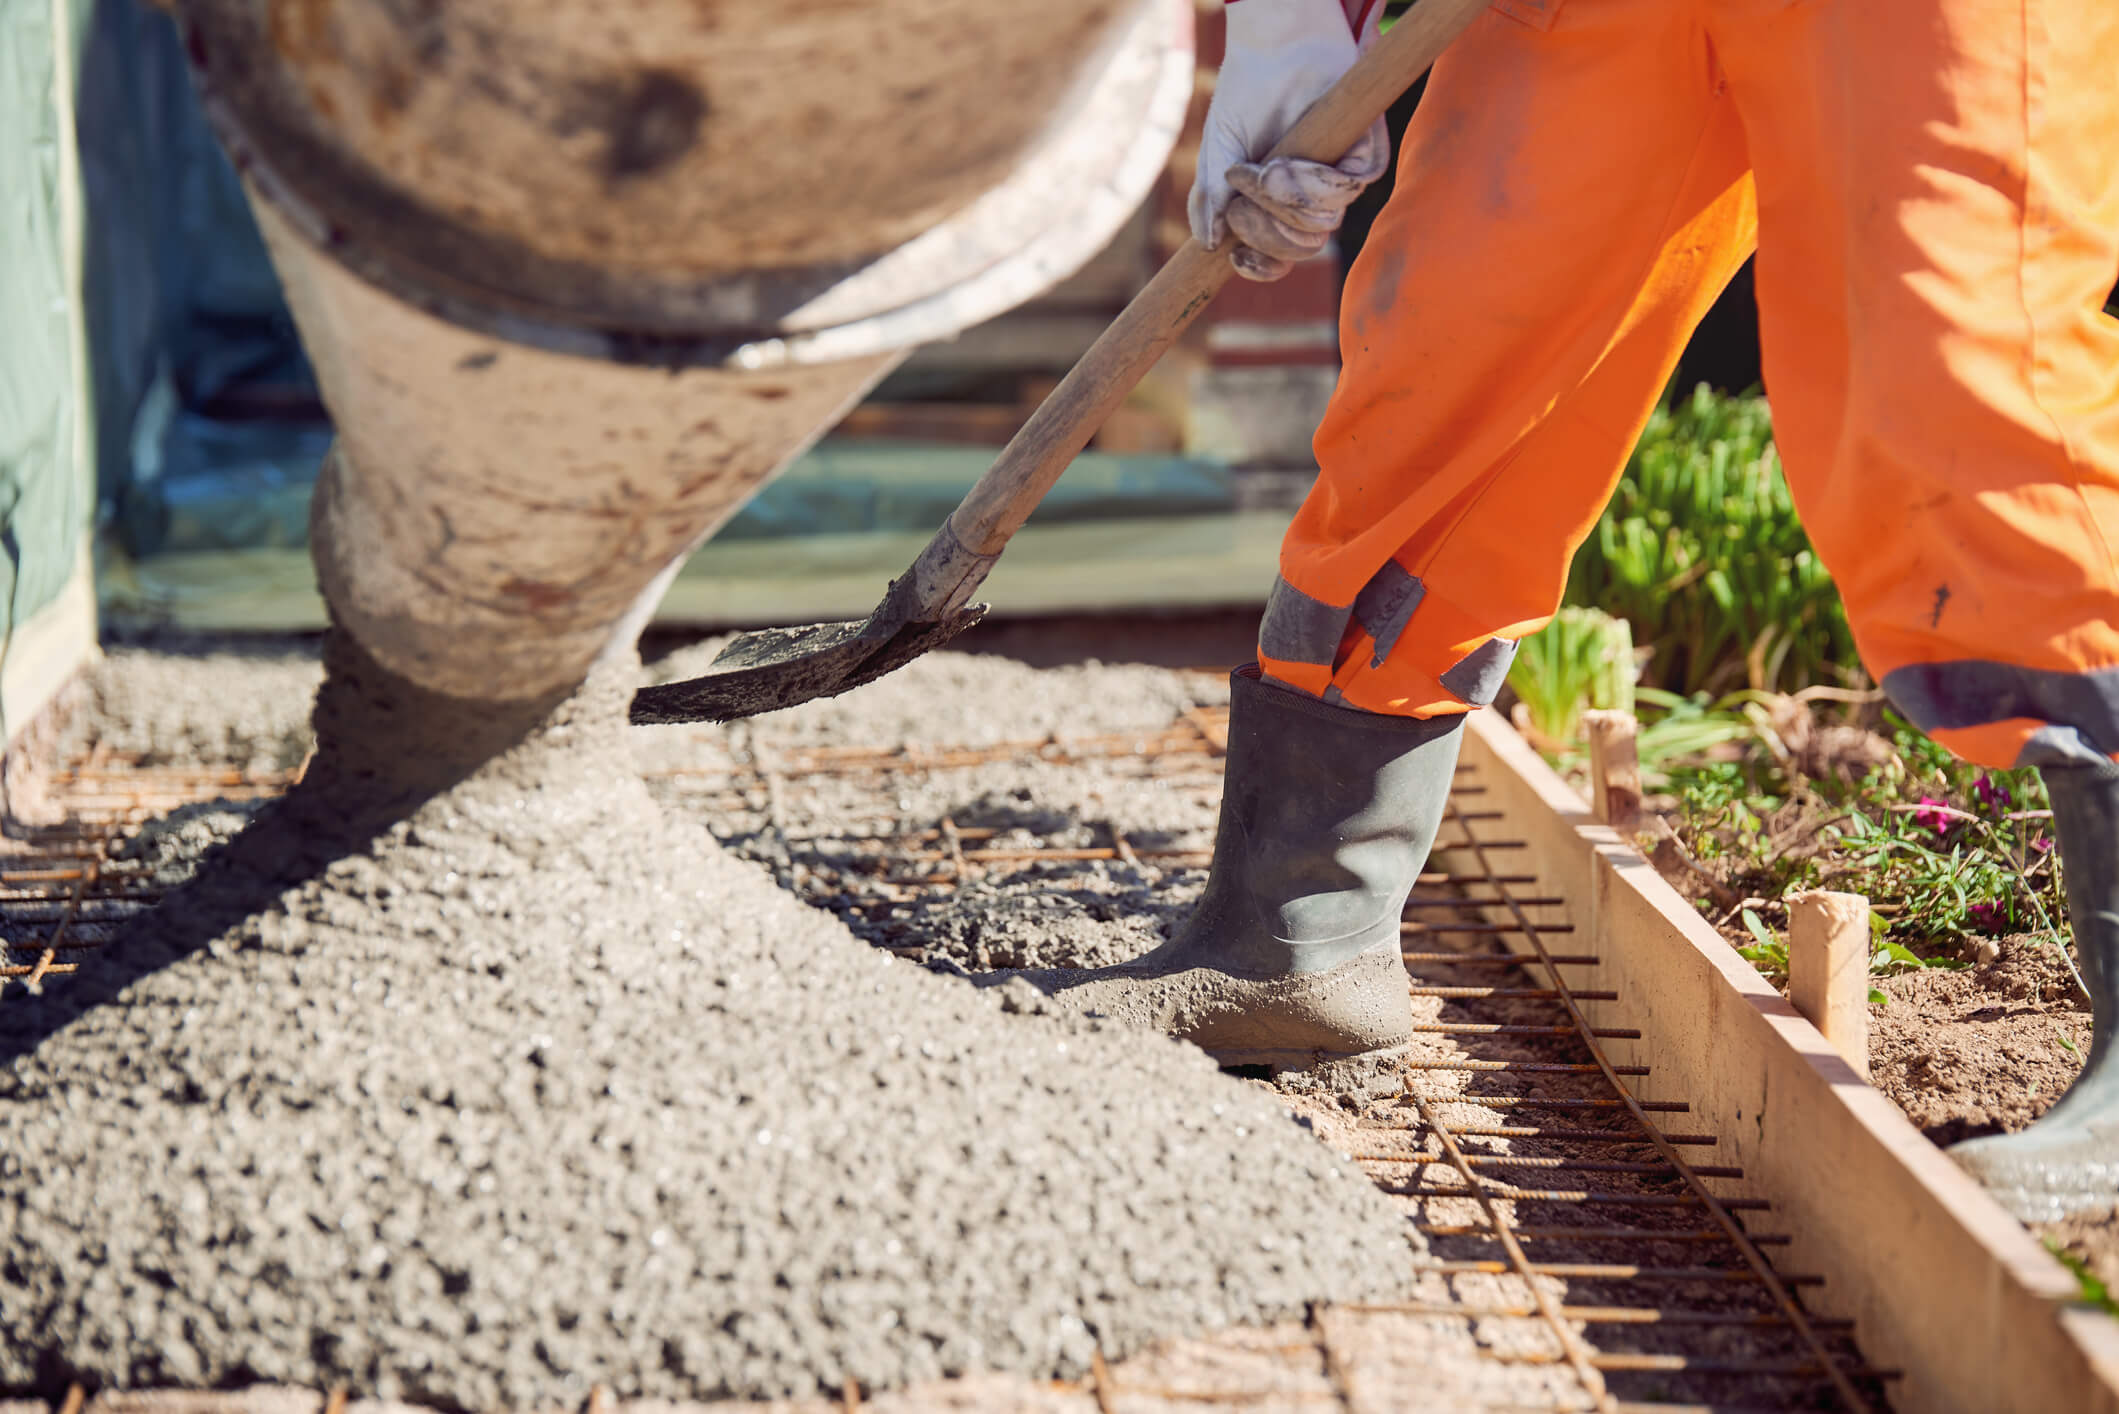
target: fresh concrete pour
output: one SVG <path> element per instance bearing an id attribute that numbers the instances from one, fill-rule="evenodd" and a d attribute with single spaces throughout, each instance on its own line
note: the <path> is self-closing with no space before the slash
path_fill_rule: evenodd
<path id="1" fill-rule="evenodd" d="M 1276 1106 L 1184 1046 L 1046 1015 L 1026 988 L 991 996 L 887 957 L 656 809 L 626 751 L 630 663 L 608 664 L 580 694 L 499 721 L 412 693 L 340 643 L 318 712 L 319 750 L 305 783 L 77 975 L 0 1001 L 0 1388 L 52 1392 L 72 1379 L 111 1386 L 336 1385 L 460 1409 L 575 1405 L 599 1382 L 623 1396 L 769 1395 L 986 1368 L 1063 1375 L 1167 1336 L 1407 1291 L 1412 1257 L 1407 1223 L 1355 1170 L 1313 1142 Z M 197 730 L 171 735 L 243 759 L 285 756 L 283 712 L 243 706 L 246 677 L 220 675 Z M 152 845 L 157 857 L 214 833 L 201 818 Z M 275 741 L 226 740 L 254 718 Z"/>
<path id="2" fill-rule="evenodd" d="M 1200 850 L 1190 867 L 1133 867 L 1121 861 L 1068 861 L 978 872 L 944 891 L 922 890 L 878 919 L 850 908 L 881 846 L 860 836 L 873 809 L 865 782 L 813 774 L 775 800 L 771 819 L 702 803 L 683 788 L 694 777 L 665 770 L 708 760 L 767 762 L 810 749 L 947 750 L 1113 735 L 1149 738 L 1168 732 L 1189 707 L 1227 704 L 1227 683 L 1218 675 L 1096 663 L 1041 670 L 1004 659 L 944 652 L 930 655 L 854 694 L 722 728 L 643 728 L 631 739 L 635 754 L 650 771 L 650 788 L 673 812 L 699 819 L 736 854 L 771 868 L 777 881 L 807 902 L 836 913 L 862 940 L 884 946 L 912 945 L 971 970 L 1110 965 L 1151 950 L 1186 916 L 1203 886 L 1219 810 L 1219 769 L 1205 758 L 1182 778 L 1133 758 L 988 762 L 923 773 L 895 784 L 895 828 L 932 831 L 946 818 L 959 828 L 997 830 L 987 847 L 1040 843 L 1088 849 L 1110 847 L 1115 830 L 1140 847 Z M 687 676 L 702 670 L 715 645 L 679 650 L 651 666 L 654 677 Z"/>

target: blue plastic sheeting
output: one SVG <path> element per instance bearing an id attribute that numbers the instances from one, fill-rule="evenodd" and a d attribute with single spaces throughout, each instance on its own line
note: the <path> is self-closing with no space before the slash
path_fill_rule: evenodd
<path id="1" fill-rule="evenodd" d="M 136 554 L 219 549 L 306 547 L 309 503 L 317 470 L 333 436 L 328 424 L 310 421 L 226 423 L 188 411 L 177 411 L 158 435 L 160 460 L 152 477 L 135 484 L 120 505 L 121 540 Z"/>

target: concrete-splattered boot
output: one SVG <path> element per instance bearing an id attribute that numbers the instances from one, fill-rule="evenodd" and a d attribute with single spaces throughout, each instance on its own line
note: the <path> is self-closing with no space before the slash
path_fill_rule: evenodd
<path id="1" fill-rule="evenodd" d="M 1263 680 L 1254 665 L 1233 674 L 1225 791 L 1210 876 L 1198 907 L 1167 943 L 1128 963 L 1094 970 L 1057 969 L 993 974 L 982 985 L 1023 977 L 1066 1007 L 1190 1040 L 1225 1065 L 1262 1064 L 1288 1069 L 1403 1048 L 1410 1038 L 1408 979 L 1401 956 L 1400 925 L 1404 902 L 1426 859 L 1446 803 L 1461 738 L 1461 717 L 1421 720 L 1379 715 L 1327 704 Z"/>
<path id="2" fill-rule="evenodd" d="M 2050 793 L 2080 969 L 2093 1006 L 2092 1044 L 2083 1070 L 2067 1093 L 2042 1117 L 2023 1131 L 1971 1140 L 1953 1147 L 1949 1152 L 2020 1219 L 2027 1222 L 2054 1221 L 2072 1214 L 2111 1211 L 2119 1202 L 2119 1057 L 2115 1057 L 2114 1032 L 2119 1029 L 2119 764 L 2044 765 L 2041 772 Z"/>

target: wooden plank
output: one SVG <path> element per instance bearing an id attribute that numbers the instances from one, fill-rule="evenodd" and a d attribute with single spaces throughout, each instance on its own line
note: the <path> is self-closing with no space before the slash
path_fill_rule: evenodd
<path id="1" fill-rule="evenodd" d="M 1562 896 L 1578 929 L 1567 950 L 1600 953 L 1603 965 L 1582 971 L 1576 984 L 1615 991 L 1617 1001 L 1584 1005 L 1594 1024 L 1638 1027 L 1642 1039 L 1607 1042 L 1612 1062 L 1653 1068 L 1635 1092 L 1643 1099 L 1689 1101 L 1685 1128 L 1718 1134 L 1715 1163 L 1741 1165 L 1749 1177 L 1729 1193 L 1772 1198 L 1775 1228 L 1793 1235 L 1782 1266 L 1824 1272 L 1828 1283 L 1804 1298 L 1819 1314 L 1851 1318 L 1868 1361 L 1906 1371 L 1893 1399 L 1901 1409 L 1983 1414 L 2003 1410 L 2119 1414 L 2119 1323 L 2077 1307 L 2074 1279 L 1974 1182 L 1926 1139 L 1612 830 L 1595 822 L 1587 807 L 1495 713 L 1474 715 L 1463 751 L 1487 791 L 1480 804 L 1505 814 L 1486 834 L 1524 839 L 1529 847 L 1505 858 L 1539 877 L 1538 893 Z"/>
<path id="2" fill-rule="evenodd" d="M 873 438 L 956 445 L 1004 446 L 1034 408 L 1002 403 L 919 402 L 870 401 L 853 408 L 832 431 L 839 438 Z"/>
<path id="3" fill-rule="evenodd" d="M 64 589 L 50 602 L 13 630 L 0 657 L 0 721 L 4 721 L 8 740 L 0 746 L 12 748 L 74 675 L 97 656 L 97 617 L 91 553 L 85 537 L 76 552 L 75 567 Z"/>

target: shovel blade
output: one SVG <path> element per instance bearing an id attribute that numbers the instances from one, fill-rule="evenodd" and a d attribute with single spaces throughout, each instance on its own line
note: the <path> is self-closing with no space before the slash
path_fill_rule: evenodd
<path id="1" fill-rule="evenodd" d="M 634 725 L 733 720 L 791 707 L 817 698 L 833 696 L 879 678 L 955 637 L 984 618 L 988 605 L 976 604 L 954 611 L 939 621 L 879 623 L 877 618 L 786 628 L 769 628 L 737 635 L 699 678 L 640 688 L 630 705 L 630 720 Z"/>

